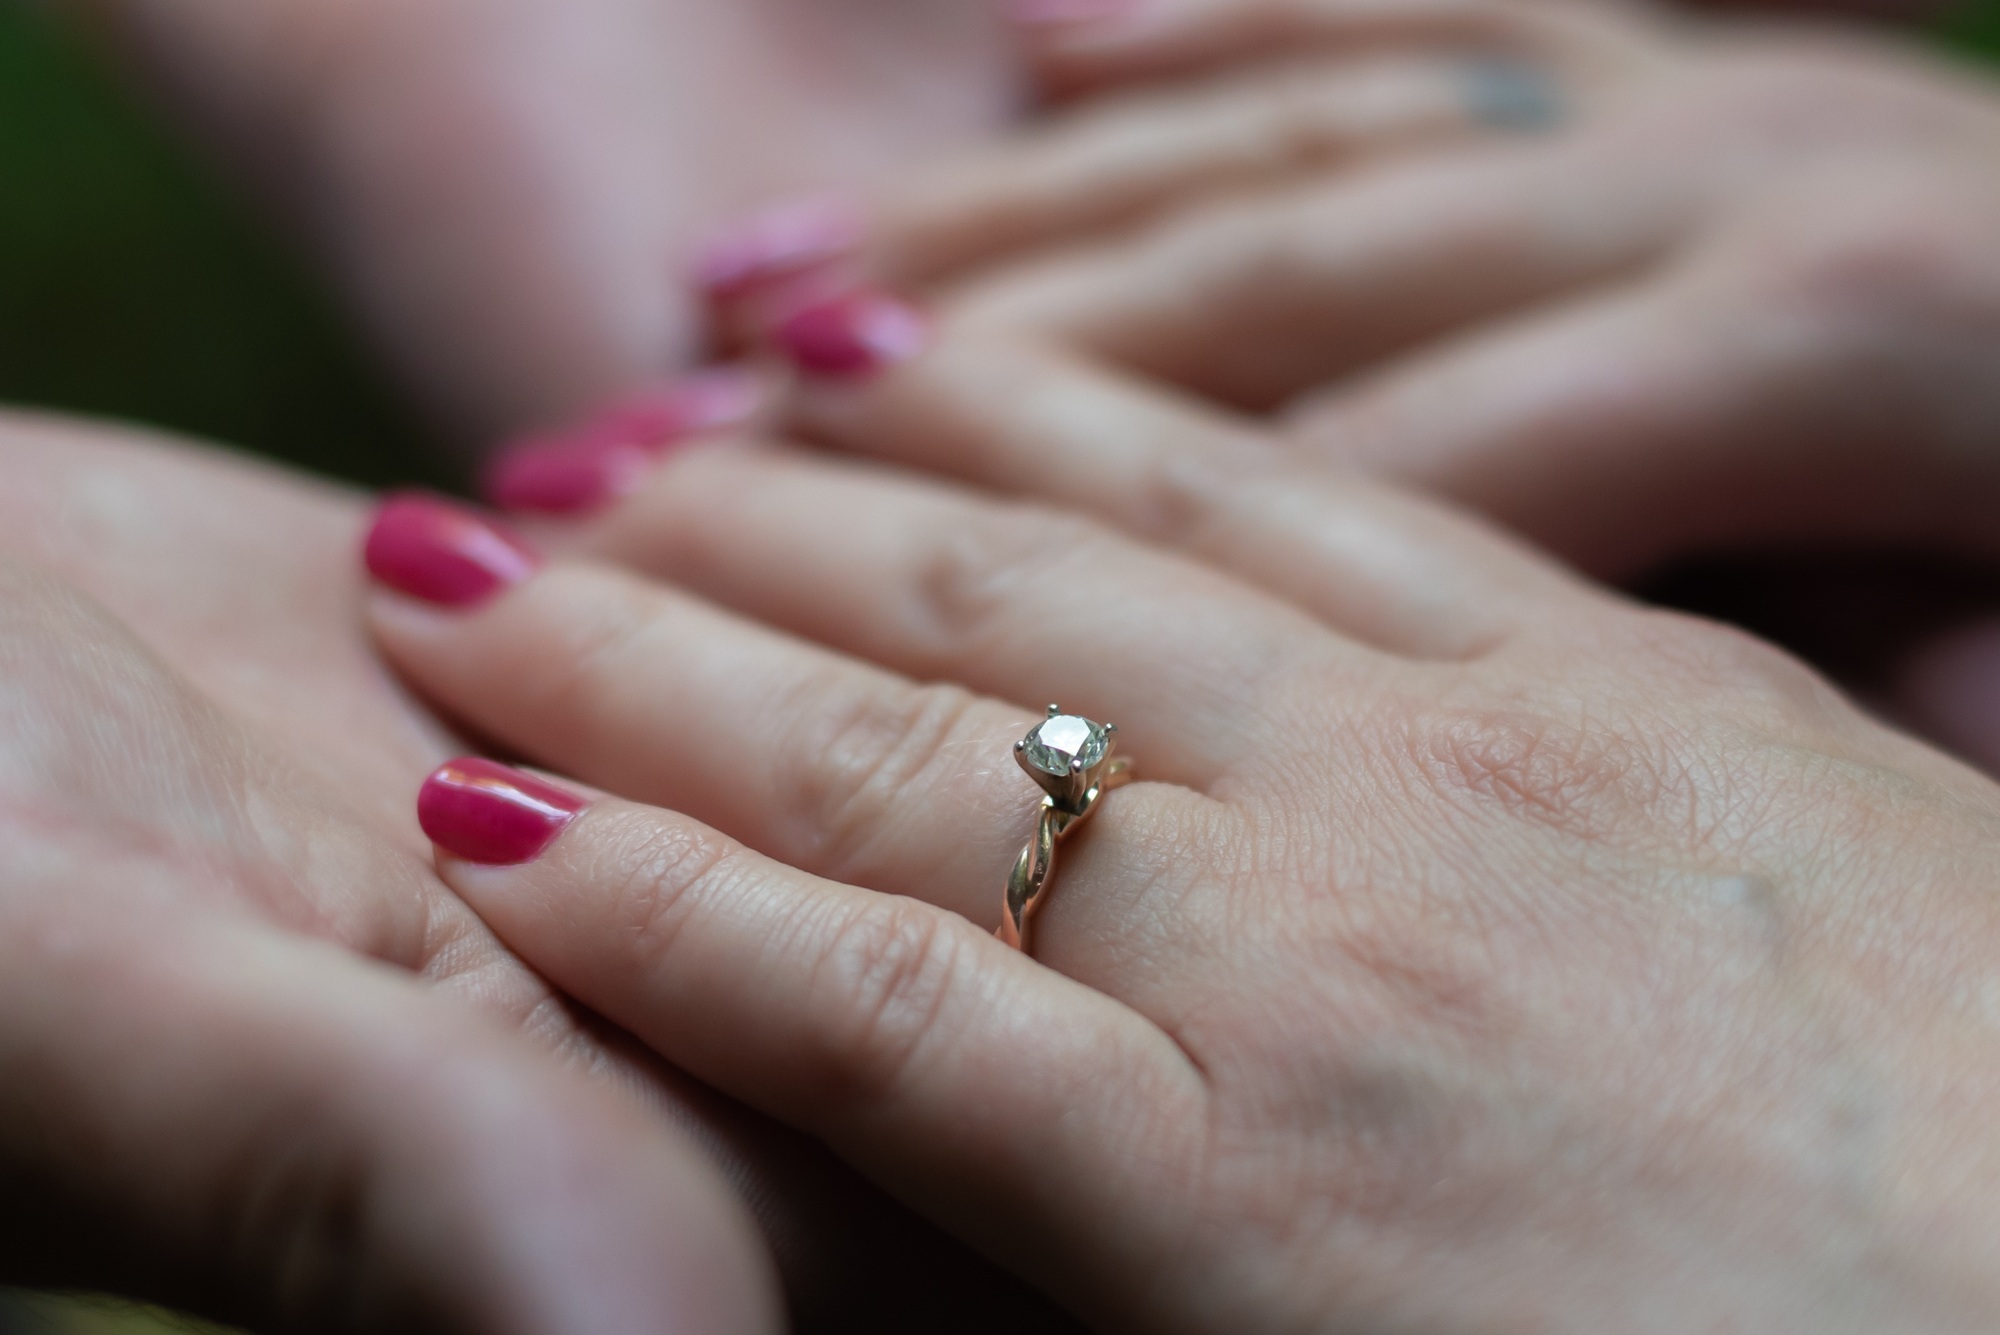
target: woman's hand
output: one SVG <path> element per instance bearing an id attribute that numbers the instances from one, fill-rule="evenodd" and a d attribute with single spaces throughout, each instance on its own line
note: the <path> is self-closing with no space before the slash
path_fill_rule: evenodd
<path id="1" fill-rule="evenodd" d="M 571 1005 L 499 943 L 434 875 L 408 799 L 426 772 L 461 746 L 381 665 L 357 619 L 362 498 L 235 459 L 97 426 L 17 416 L 0 425 L 0 547 L 9 565 L 18 700 L 0 735 L 8 822 L 63 816 L 77 874 L 49 882 L 35 844 L 12 834 L 0 918 L 46 928 L 8 935 L 0 1133 L 5 1278 L 137 1291 L 246 1321 L 340 1317 L 339 1292 L 382 1290 L 351 1324 L 377 1331 L 404 1306 L 429 1302 L 470 1330 L 616 1329 L 604 1313 L 625 1302 L 655 1331 L 681 1311 L 703 1332 L 718 1315 L 767 1264 L 742 1218 L 747 1204 L 776 1258 L 797 1329 L 1060 1330 L 1044 1304 L 891 1204 L 812 1144 L 704 1090 Z M 479 1276 L 543 1228 L 567 1230 L 563 1243 L 494 1284 Z M 491 1068 L 532 1086 L 519 1121 L 493 1122 Z M 464 1142 L 415 1169 L 404 1163 L 425 1137 Z M 351 1195 L 372 1211 L 352 1239 L 334 1238 Z M 578 1155 L 570 1187 L 535 1177 L 564 1154 Z M 146 882 L 138 872 L 155 844 L 162 867 Z M 572 1127 L 543 1122 L 580 1105 Z"/>
<path id="2" fill-rule="evenodd" d="M 14 418 L 0 427 L 7 473 L 0 580 L 0 862 L 0 1245 L 5 1281 L 120 1289 L 263 1327 L 508 1332 L 775 1330 L 779 1318 L 768 1264 L 746 1211 L 696 1140 L 631 1093 L 670 1094 L 647 1062 L 599 1040 L 435 878 L 407 808 L 408 785 L 446 742 L 369 657 L 353 626 L 355 502 L 263 471 L 57 422 Z"/>
<path id="3" fill-rule="evenodd" d="M 96 21 L 182 117 L 276 206 L 321 257 L 374 337 L 448 429 L 474 442 L 573 413 L 688 361 L 699 348 L 699 312 L 682 279 L 696 249 L 715 225 L 778 194 L 867 187 L 923 150 L 951 148 L 998 131 L 1015 112 L 1018 82 L 1005 33 L 983 0 L 734 0 L 67 0 Z"/>
<path id="4" fill-rule="evenodd" d="M 815 1133 L 909 1200 L 1107 1324 L 1151 1329 L 1984 1330 L 2000 1318 L 2000 1147 L 1986 1111 L 2000 1084 L 1993 959 L 2000 956 L 2000 789 L 1864 717 L 1791 660 L 1735 632 L 1620 602 L 1470 521 L 1306 461 L 1249 429 L 998 341 L 959 338 L 804 405 L 820 438 L 925 461 L 1028 503 L 787 450 L 689 450 L 593 535 L 602 553 L 666 580 L 576 561 L 498 577 L 484 602 L 447 608 L 384 592 L 372 620 L 395 664 L 506 745 L 631 802 L 469 762 L 435 775 L 423 799 L 442 874 L 545 974 L 707 1080 Z M 1114 793 L 1067 848 L 1029 960 L 991 940 L 1003 882 L 1040 796 L 1008 754 L 1051 699 L 1118 728 L 1145 781 Z"/>

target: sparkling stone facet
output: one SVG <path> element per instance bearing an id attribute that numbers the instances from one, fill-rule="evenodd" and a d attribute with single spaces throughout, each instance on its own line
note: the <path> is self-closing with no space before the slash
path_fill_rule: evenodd
<path id="1" fill-rule="evenodd" d="M 1086 770 L 1102 761 L 1108 748 L 1108 732 L 1105 726 L 1074 715 L 1057 715 L 1048 719 L 1027 735 L 1023 753 L 1026 759 L 1037 768 L 1054 775 L 1070 773 L 1074 761 L 1081 760 Z"/>

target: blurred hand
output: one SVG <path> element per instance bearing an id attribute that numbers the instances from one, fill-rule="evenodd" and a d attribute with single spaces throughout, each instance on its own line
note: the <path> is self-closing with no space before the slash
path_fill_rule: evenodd
<path id="1" fill-rule="evenodd" d="M 321 253 L 376 338 L 450 430 L 471 441 L 569 414 L 688 360 L 698 348 L 697 312 L 683 281 L 692 252 L 718 221 L 791 192 L 868 184 L 917 153 L 995 132 L 1013 113 L 1017 83 L 1003 37 L 983 0 L 737 0 L 71 0 L 104 25 L 171 104 L 277 203 Z"/>
<path id="2" fill-rule="evenodd" d="M 71 423 L 14 417 L 0 431 L 6 590 L 0 608 L 12 692 L 0 722 L 0 810 L 9 830 L 0 971 L 11 1026 L 0 1026 L 0 1233 L 11 1279 L 139 1291 L 245 1321 L 378 1330 L 421 1319 L 479 1331 L 750 1330 L 772 1322 L 762 1245 L 746 1224 L 747 1204 L 776 1255 L 798 1329 L 1060 1329 L 1044 1306 L 886 1201 L 810 1143 L 698 1087 L 554 993 L 438 882 L 408 805 L 425 772 L 460 746 L 379 663 L 358 622 L 361 498 L 241 461 Z"/>
<path id="3" fill-rule="evenodd" d="M 408 772 L 444 742 L 365 656 L 351 628 L 353 501 L 243 468 L 67 426 L 12 418 L 0 430 L 8 556 L 0 559 L 0 844 L 6 848 L 0 931 L 0 1245 L 9 1281 L 119 1288 L 260 1326 L 351 1331 L 773 1331 L 779 1320 L 768 1264 L 746 1212 L 691 1136 L 550 1048 L 593 1046 L 580 1021 L 435 878 L 407 814 Z M 157 654 L 79 586 L 103 588 L 164 651 Z"/>
<path id="4" fill-rule="evenodd" d="M 471 721 L 613 798 L 473 763 L 442 769 L 423 798 L 443 875 L 543 972 L 692 1071 L 821 1137 L 894 1190 L 1111 1327 L 1155 1330 L 1980 1331 L 2000 1322 L 2000 1150 L 1988 1111 L 2000 1086 L 1993 961 L 2000 952 L 2000 788 L 1868 720 L 1790 659 L 1733 631 L 1625 604 L 1472 521 L 1308 459 L 1247 427 L 996 336 L 951 335 L 892 364 L 852 337 L 843 380 L 816 379 L 797 419 L 818 440 L 954 474 L 951 485 L 801 451 L 686 450 L 592 534 L 610 564 L 496 568 L 485 599 L 453 605 L 384 590 L 372 620 L 393 662 Z M 1049 700 L 1109 722 L 1146 781 L 1112 793 L 1064 849 L 1030 960 L 992 941 L 1002 883 L 1041 797 L 1008 756 Z"/>

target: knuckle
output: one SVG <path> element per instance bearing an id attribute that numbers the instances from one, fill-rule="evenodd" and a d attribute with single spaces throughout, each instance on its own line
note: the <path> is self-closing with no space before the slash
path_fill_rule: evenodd
<path id="1" fill-rule="evenodd" d="M 1450 712 L 1424 720 L 1411 734 L 1412 754 L 1428 787 L 1451 803 L 1522 818 L 1592 842 L 1604 841 L 1633 811 L 1654 809 L 1672 785 L 1664 765 L 1633 740 L 1601 727 L 1583 727 L 1523 710 Z"/>
<path id="2" fill-rule="evenodd" d="M 901 1084 L 925 1045 L 939 1029 L 972 927 L 962 920 L 912 900 L 888 898 L 850 916 L 832 932 L 817 966 L 814 991 L 824 1002 L 822 1013 L 847 1018 L 827 1031 L 828 1094 L 862 1107 Z"/>
<path id="3" fill-rule="evenodd" d="M 973 510 L 961 515 L 928 546 L 913 580 L 917 619 L 936 648 L 949 657 L 994 647 L 1014 626 L 1014 613 L 1052 582 L 1066 578 L 1065 571 L 1087 565 L 1111 543 L 1108 533 L 1091 521 L 1025 505 L 1002 505 Z"/>
<path id="4" fill-rule="evenodd" d="M 734 874 L 745 851 L 728 838 L 691 821 L 668 819 L 636 809 L 621 817 L 629 828 L 605 830 L 594 845 L 602 850 L 603 865 L 586 869 L 584 883 L 605 886 L 610 907 L 607 940 L 624 940 L 633 959 L 652 963 L 669 955 L 696 909 L 699 892 Z"/>
<path id="5" fill-rule="evenodd" d="M 892 815 L 915 795 L 936 786 L 936 771 L 949 762 L 968 729 L 967 718 L 977 699 L 963 688 L 946 684 L 918 686 L 869 683 L 832 708 L 822 694 L 799 703 L 800 734 L 787 752 L 812 758 L 793 772 L 782 800 L 801 826 L 801 843 L 814 851 L 814 864 L 837 879 L 867 856 L 870 845 L 893 825 Z"/>
<path id="6" fill-rule="evenodd" d="M 1735 627 L 1670 611 L 1647 609 L 1632 615 L 1628 661 L 1647 664 L 1646 679 L 1668 683 L 1676 695 L 1696 694 L 1722 713 L 1768 726 L 1845 714 L 1847 707 L 1841 696 L 1819 673 L 1787 651 Z"/>

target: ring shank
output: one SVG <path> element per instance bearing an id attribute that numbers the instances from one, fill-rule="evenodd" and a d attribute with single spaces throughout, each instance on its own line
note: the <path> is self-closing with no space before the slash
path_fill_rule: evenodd
<path id="1" fill-rule="evenodd" d="M 1001 942 L 1024 952 L 1028 950 L 1033 918 L 1044 899 L 1054 872 L 1059 842 L 1094 813 L 1103 795 L 1133 779 L 1130 761 L 1118 758 L 1107 765 L 1101 778 L 1086 791 L 1074 810 L 1058 805 L 1053 797 L 1045 797 L 1037 812 L 1036 828 L 1016 862 L 1004 891 L 1002 921 L 995 934 Z"/>

